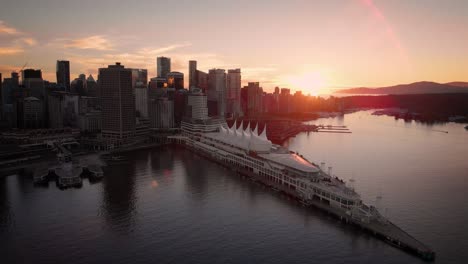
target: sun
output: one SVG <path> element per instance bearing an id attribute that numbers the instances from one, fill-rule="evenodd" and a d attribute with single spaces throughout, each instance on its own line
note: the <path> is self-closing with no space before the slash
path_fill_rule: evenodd
<path id="1" fill-rule="evenodd" d="M 292 75 L 285 78 L 285 83 L 291 87 L 294 90 L 302 91 L 303 94 L 309 94 L 315 96 L 322 93 L 326 90 L 326 80 L 325 76 L 321 73 L 317 71 L 309 71 L 296 75 Z"/>

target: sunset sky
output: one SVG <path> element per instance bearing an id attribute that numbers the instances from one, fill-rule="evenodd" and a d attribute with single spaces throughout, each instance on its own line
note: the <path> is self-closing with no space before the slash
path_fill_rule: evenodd
<path id="1" fill-rule="evenodd" d="M 83 0 L 79 1 L 57 0 L 2 0 L 0 6 L 0 71 L 4 77 L 14 70 L 18 70 L 28 61 L 27 68 L 42 68 L 46 80 L 55 81 L 55 60 L 60 59 L 71 60 L 71 80 L 81 73 L 96 75 L 97 69 L 119 61 L 127 67 L 148 68 L 150 78 L 156 75 L 156 56 L 167 56 L 172 58 L 172 69 L 183 72 L 188 80 L 188 59 L 197 60 L 200 69 L 206 71 L 211 68 L 241 68 L 243 81 L 260 81 L 265 90 L 270 91 L 276 86 L 286 87 L 314 94 L 338 87 L 371 86 L 380 86 L 426 80 L 439 82 L 468 81 L 468 1 L 464 0 L 379 0 L 280 1 L 266 0 L 231 1 L 215 0 L 196 1 L 190 0 L 166 1 L 150 0 L 126 1 L 116 0 Z"/>

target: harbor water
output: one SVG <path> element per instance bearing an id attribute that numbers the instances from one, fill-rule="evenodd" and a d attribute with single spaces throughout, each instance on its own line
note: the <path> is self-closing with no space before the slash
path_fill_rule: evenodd
<path id="1" fill-rule="evenodd" d="M 84 179 L 82 188 L 59 190 L 53 183 L 46 187 L 34 187 L 31 179 L 18 176 L 11 176 L 0 179 L 0 243 L 1 263 L 425 263 L 421 259 L 394 248 L 356 228 L 344 224 L 320 211 L 305 207 L 260 185 L 238 176 L 226 169 L 182 148 L 168 146 L 126 154 L 129 162 L 108 167 L 101 182 L 91 183 Z M 315 120 L 313 124 L 347 125 L 352 134 L 324 133 L 301 133 L 284 144 L 317 164 L 323 161 L 338 176 L 354 186 L 365 202 L 376 206 L 393 222 L 432 248 L 437 253 L 435 263 L 466 263 L 468 259 L 468 232 L 466 228 L 468 211 L 466 191 L 468 187 L 468 134 L 463 125 L 453 123 L 430 125 L 400 120 L 384 116 L 373 116 L 368 111 L 352 113 L 341 117 Z"/>

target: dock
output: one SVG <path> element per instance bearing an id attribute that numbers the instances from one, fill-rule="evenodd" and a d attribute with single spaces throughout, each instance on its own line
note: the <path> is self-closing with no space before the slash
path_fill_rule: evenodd
<path id="1" fill-rule="evenodd" d="M 419 257 L 426 261 L 434 261 L 436 255 L 434 251 L 412 236 L 385 218 L 379 219 L 374 219 L 369 221 L 357 218 L 351 214 L 348 214 L 333 207 L 317 199 L 306 199 L 297 191 L 286 184 L 277 182 L 269 176 L 261 176 L 245 169 L 245 168 L 225 163 L 217 159 L 210 154 L 199 151 L 193 151 L 191 147 L 184 144 L 180 145 L 194 152 L 195 154 L 200 155 L 233 171 L 238 175 L 246 176 L 252 181 L 262 184 L 268 187 L 275 193 L 281 193 L 296 200 L 306 207 L 313 207 L 335 217 L 344 223 L 357 227 L 392 246 L 396 247 L 404 251 Z M 367 210 L 373 210 L 371 207 Z"/>
<path id="2" fill-rule="evenodd" d="M 55 173 L 57 176 L 57 185 L 59 188 L 80 187 L 82 186 L 82 180 L 81 176 L 82 172 L 82 167 L 76 164 L 73 164 L 69 162 L 55 169 Z"/>

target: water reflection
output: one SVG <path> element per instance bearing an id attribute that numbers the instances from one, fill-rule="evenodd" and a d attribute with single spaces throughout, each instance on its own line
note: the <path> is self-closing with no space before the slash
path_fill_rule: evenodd
<path id="1" fill-rule="evenodd" d="M 130 164 L 108 166 L 105 171 L 105 176 L 103 182 L 103 204 L 102 206 L 104 217 L 110 228 L 117 232 L 121 232 L 125 233 L 130 232 L 134 223 L 134 218 L 136 214 L 136 208 L 137 198 L 135 194 L 135 165 L 132 159 Z"/>
<path id="2" fill-rule="evenodd" d="M 11 211 L 9 197 L 9 193 L 7 187 L 7 180 L 6 178 L 2 178 L 1 180 L 0 178 L 0 236 L 8 231 L 8 227 L 10 226 L 12 220 L 11 217 Z"/>

